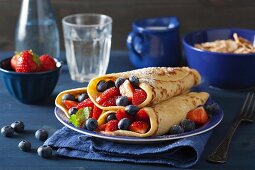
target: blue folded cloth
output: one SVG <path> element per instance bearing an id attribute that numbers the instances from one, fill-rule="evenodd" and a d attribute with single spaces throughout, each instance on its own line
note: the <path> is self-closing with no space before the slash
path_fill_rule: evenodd
<path id="1" fill-rule="evenodd" d="M 70 129 L 66 127 L 64 127 L 57 131 L 46 141 L 45 141 L 44 145 L 49 145 L 57 149 L 56 154 L 69 157 L 76 158 L 92 160 L 98 160 L 120 162 L 124 161 L 128 162 L 141 163 L 148 163 L 163 164 L 172 166 L 176 167 L 185 168 L 192 166 L 198 161 L 203 151 L 205 145 L 212 132 L 210 131 L 206 133 L 199 135 L 178 140 L 171 142 L 156 143 L 150 144 L 129 144 L 117 143 L 81 134 Z"/>

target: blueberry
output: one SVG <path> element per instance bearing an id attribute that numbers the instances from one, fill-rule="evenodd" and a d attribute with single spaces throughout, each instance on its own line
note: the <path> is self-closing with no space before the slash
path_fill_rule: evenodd
<path id="1" fill-rule="evenodd" d="M 98 92 L 104 92 L 107 88 L 107 82 L 103 80 L 100 80 L 97 85 L 96 87 Z"/>
<path id="2" fill-rule="evenodd" d="M 125 112 L 129 115 L 130 115 L 134 116 L 139 110 L 140 109 L 136 106 L 132 105 L 129 105 L 125 107 Z"/>
<path id="3" fill-rule="evenodd" d="M 62 97 L 62 103 L 65 99 L 66 100 L 76 101 L 75 97 L 73 95 L 69 94 L 64 94 Z"/>
<path id="4" fill-rule="evenodd" d="M 71 107 L 68 111 L 69 115 L 77 114 L 75 113 L 79 110 L 77 108 L 73 107 Z"/>
<path id="5" fill-rule="evenodd" d="M 112 120 L 116 120 L 116 116 L 114 112 L 112 113 L 111 113 L 108 115 L 106 121 L 107 119 L 107 123 L 108 122 Z"/>
<path id="6" fill-rule="evenodd" d="M 121 77 L 119 78 L 115 81 L 115 85 L 118 89 L 122 83 L 125 83 L 123 82 L 127 79 Z"/>
<path id="7" fill-rule="evenodd" d="M 119 106 L 127 106 L 129 103 L 128 97 L 126 96 L 119 96 L 116 100 L 116 105 Z"/>
<path id="8" fill-rule="evenodd" d="M 130 75 L 129 80 L 134 87 L 138 87 L 139 83 L 139 79 L 135 76 L 131 76 Z"/>
<path id="9" fill-rule="evenodd" d="M 220 108 L 218 104 L 216 103 L 210 103 L 212 104 L 208 104 L 204 105 L 204 107 L 206 111 L 209 115 L 213 115 L 214 114 L 218 111 L 220 110 Z"/>
<path id="10" fill-rule="evenodd" d="M 26 140 L 22 140 L 18 145 L 19 149 L 25 152 L 29 152 L 31 149 L 31 143 L 30 142 Z"/>
<path id="11" fill-rule="evenodd" d="M 93 131 L 97 128 L 98 124 L 97 120 L 93 118 L 90 118 L 86 120 L 85 125 L 87 130 Z"/>
<path id="12" fill-rule="evenodd" d="M 131 124 L 131 120 L 127 118 L 124 118 L 120 120 L 118 124 L 118 129 L 123 130 L 127 130 L 130 124 Z"/>
<path id="13" fill-rule="evenodd" d="M 184 132 L 184 129 L 179 125 L 174 125 L 170 128 L 169 133 L 172 134 L 179 134 Z"/>
<path id="14" fill-rule="evenodd" d="M 195 130 L 196 127 L 194 122 L 189 119 L 185 119 L 181 121 L 180 124 L 183 128 L 185 132 L 189 132 L 190 131 Z"/>
<path id="15" fill-rule="evenodd" d="M 22 133 L 24 130 L 24 123 L 21 121 L 16 121 L 12 123 L 11 126 L 14 130 L 14 131 L 18 133 Z"/>
<path id="16" fill-rule="evenodd" d="M 12 137 L 14 134 L 14 130 L 11 126 L 7 125 L 9 126 L 5 126 L 1 128 L 1 134 L 6 137 Z"/>
<path id="17" fill-rule="evenodd" d="M 81 102 L 88 98 L 89 98 L 88 93 L 83 93 L 77 96 L 79 97 L 77 98 L 78 102 Z"/>
<path id="18" fill-rule="evenodd" d="M 113 80 L 109 80 L 108 82 L 107 80 L 107 88 L 115 87 L 115 82 Z"/>
<path id="19" fill-rule="evenodd" d="M 43 129 L 40 129 L 36 131 L 35 134 L 35 138 L 39 140 L 44 141 L 48 138 L 48 132 L 47 131 Z"/>
<path id="20" fill-rule="evenodd" d="M 48 158 L 52 157 L 52 148 L 49 146 L 40 146 L 37 150 L 37 152 L 39 156 L 44 158 Z"/>

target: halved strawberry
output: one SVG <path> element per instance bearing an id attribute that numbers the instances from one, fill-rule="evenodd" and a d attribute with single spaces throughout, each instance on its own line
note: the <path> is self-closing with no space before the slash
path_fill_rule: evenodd
<path id="1" fill-rule="evenodd" d="M 112 132 L 118 130 L 118 121 L 116 120 L 112 120 L 110 121 L 106 124 L 105 131 L 108 132 Z"/>
<path id="2" fill-rule="evenodd" d="M 100 96 L 96 98 L 96 102 L 100 104 L 104 104 L 103 103 L 111 98 L 116 97 L 114 96 L 119 96 L 120 94 L 119 89 L 115 87 L 111 87 L 113 88 L 110 88 L 104 91 Z"/>
<path id="3" fill-rule="evenodd" d="M 93 109 L 92 115 L 92 119 L 93 118 L 97 120 L 101 114 L 102 112 L 102 110 L 95 105 Z"/>
<path id="4" fill-rule="evenodd" d="M 135 120 L 147 122 L 149 122 L 149 117 L 147 113 L 144 109 L 140 109 L 136 114 L 135 116 Z"/>
<path id="5" fill-rule="evenodd" d="M 193 120 L 191 121 L 195 122 L 195 124 L 202 125 L 208 122 L 208 115 L 205 110 L 203 106 L 201 106 L 189 112 L 188 113 L 186 117 L 188 119 Z"/>
<path id="6" fill-rule="evenodd" d="M 111 98 L 106 101 L 101 105 L 105 107 L 112 106 L 116 106 L 116 97 L 112 97 L 114 98 Z"/>
<path id="7" fill-rule="evenodd" d="M 126 114 L 125 110 L 123 109 L 118 109 L 116 112 L 115 117 L 116 115 L 117 120 L 119 120 L 119 121 L 124 118 L 128 118 L 130 119 L 134 118 L 130 115 Z"/>
<path id="8" fill-rule="evenodd" d="M 79 103 L 74 101 L 68 100 L 64 100 L 63 102 L 67 109 L 69 109 L 73 107 L 76 107 L 78 104 Z"/>
<path id="9" fill-rule="evenodd" d="M 77 109 L 79 109 L 87 107 L 93 107 L 94 105 L 94 103 L 90 100 L 92 99 L 88 98 L 86 99 L 77 105 Z"/>
<path id="10" fill-rule="evenodd" d="M 132 101 L 134 90 L 133 86 L 132 85 L 129 80 L 125 80 L 123 84 L 121 84 L 119 88 L 120 92 L 120 93 L 122 96 L 126 96 L 128 97 L 130 101 Z"/>
<path id="11" fill-rule="evenodd" d="M 147 96 L 146 92 L 144 90 L 140 89 L 135 89 L 133 96 L 132 103 L 132 104 L 137 106 L 138 105 L 142 103 L 146 100 Z"/>
<path id="12" fill-rule="evenodd" d="M 15 54 L 11 59 L 11 66 L 14 71 L 16 71 L 17 59 L 21 56 L 19 54 Z"/>
<path id="13" fill-rule="evenodd" d="M 143 134 L 147 132 L 149 128 L 149 124 L 145 122 L 141 121 L 137 121 L 133 122 L 129 127 L 129 131 L 130 129 L 131 131 Z"/>
<path id="14" fill-rule="evenodd" d="M 98 127 L 98 131 L 105 131 L 106 125 L 108 124 L 104 123 L 106 124 L 103 124 L 99 126 Z"/>

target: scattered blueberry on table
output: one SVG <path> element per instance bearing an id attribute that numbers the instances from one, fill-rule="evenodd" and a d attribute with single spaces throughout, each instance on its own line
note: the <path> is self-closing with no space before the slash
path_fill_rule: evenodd
<path id="1" fill-rule="evenodd" d="M 52 148 L 49 146 L 43 146 L 45 145 L 41 146 L 37 149 L 37 152 L 40 157 L 47 158 L 51 158 L 52 156 Z"/>
<path id="2" fill-rule="evenodd" d="M 11 126 L 14 130 L 14 131 L 18 133 L 22 133 L 24 131 L 24 127 L 25 127 L 23 122 L 21 121 L 16 121 L 12 123 Z"/>
<path id="3" fill-rule="evenodd" d="M 8 125 L 1 128 L 1 134 L 6 137 L 12 137 L 14 134 L 14 129 L 10 126 Z"/>
<path id="4" fill-rule="evenodd" d="M 47 131 L 43 129 L 40 129 L 36 131 L 35 134 L 35 138 L 39 140 L 44 141 L 48 138 L 48 132 Z"/>
<path id="5" fill-rule="evenodd" d="M 26 140 L 22 140 L 18 145 L 19 149 L 25 152 L 27 152 L 31 151 L 31 143 L 30 142 Z"/>

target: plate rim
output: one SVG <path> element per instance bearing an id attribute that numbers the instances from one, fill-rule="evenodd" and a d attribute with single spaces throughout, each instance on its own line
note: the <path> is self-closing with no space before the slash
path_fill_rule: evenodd
<path id="1" fill-rule="evenodd" d="M 215 128 L 222 120 L 224 116 L 224 114 L 222 108 L 220 107 L 216 114 L 218 114 L 218 116 L 214 123 L 210 126 L 210 121 L 207 123 L 209 127 L 203 127 L 207 125 L 205 125 L 197 129 L 193 133 L 189 132 L 184 133 L 175 135 L 164 135 L 151 137 L 141 138 L 137 137 L 121 136 L 114 136 L 103 134 L 98 132 L 94 132 L 79 128 L 76 127 L 64 120 L 58 115 L 63 114 L 66 118 L 65 114 L 59 107 L 55 106 L 54 112 L 56 117 L 62 124 L 71 129 L 82 134 L 92 136 L 94 137 L 112 141 L 117 142 L 136 143 L 156 142 L 162 142 L 171 141 L 175 140 L 189 137 L 198 135 L 209 131 Z M 63 113 L 59 113 L 59 109 L 61 112 Z"/>

